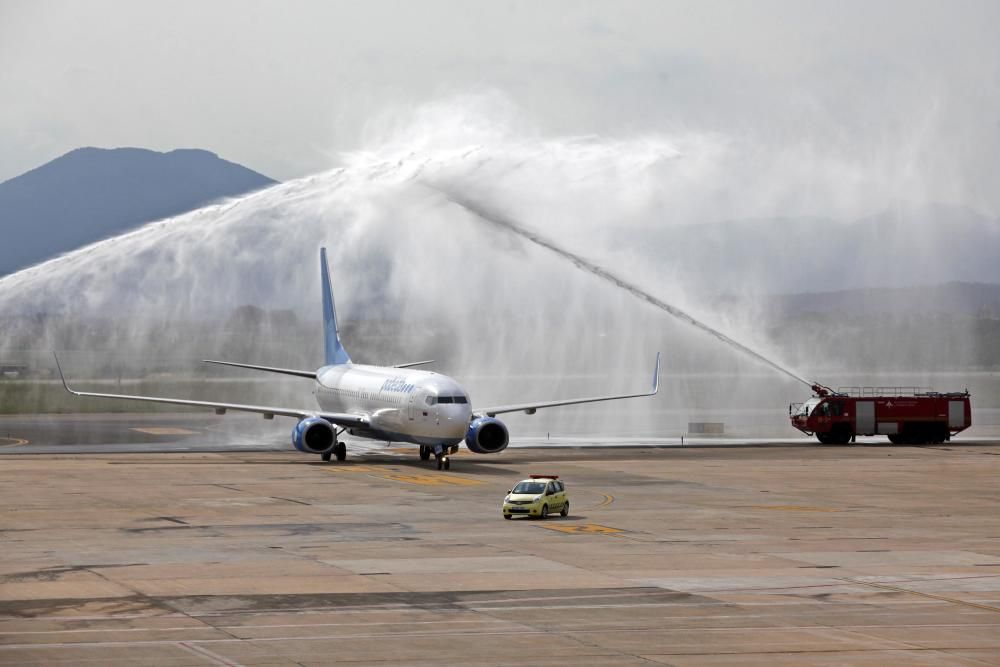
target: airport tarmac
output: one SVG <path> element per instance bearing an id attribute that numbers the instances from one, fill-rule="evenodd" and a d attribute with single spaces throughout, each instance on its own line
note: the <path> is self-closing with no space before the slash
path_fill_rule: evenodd
<path id="1" fill-rule="evenodd" d="M 317 665 L 332 663 L 434 665 L 997 665 L 1000 658 L 1000 442 L 957 439 L 944 445 L 921 447 L 869 443 L 842 447 L 821 447 L 808 440 L 676 445 L 655 439 L 619 439 L 602 448 L 602 437 L 560 441 L 558 447 L 517 447 L 497 456 L 456 455 L 451 472 L 437 472 L 409 450 L 364 449 L 338 465 L 292 451 L 275 439 L 244 439 L 213 416 L 187 415 L 0 418 L 0 664 Z M 570 490 L 571 516 L 543 521 L 501 519 L 499 504 L 509 485 L 530 473 L 559 474 Z"/>

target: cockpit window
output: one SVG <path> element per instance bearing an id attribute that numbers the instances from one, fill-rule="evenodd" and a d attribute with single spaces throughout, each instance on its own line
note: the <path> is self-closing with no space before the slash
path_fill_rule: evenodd
<path id="1" fill-rule="evenodd" d="M 429 405 L 434 405 L 438 402 L 438 398 L 434 396 L 427 396 L 425 399 L 426 404 Z"/>
<path id="2" fill-rule="evenodd" d="M 468 404 L 468 399 L 464 396 L 459 395 L 455 396 L 442 396 L 434 397 L 437 404 L 449 404 L 453 403 L 458 404 Z M 433 405 L 434 403 L 429 402 L 428 404 Z M 429 400 L 432 397 L 428 397 Z"/>

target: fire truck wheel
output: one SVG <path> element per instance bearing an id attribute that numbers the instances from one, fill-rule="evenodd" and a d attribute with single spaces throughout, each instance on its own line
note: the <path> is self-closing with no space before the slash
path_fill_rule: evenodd
<path id="1" fill-rule="evenodd" d="M 846 425 L 844 425 L 834 429 L 827 433 L 816 433 L 816 437 L 820 443 L 828 445 L 844 445 L 850 442 L 852 433 Z"/>
<path id="2" fill-rule="evenodd" d="M 852 434 L 850 428 L 845 425 L 841 425 L 839 428 L 835 428 L 831 433 L 832 439 L 832 444 L 846 445 L 850 442 Z"/>

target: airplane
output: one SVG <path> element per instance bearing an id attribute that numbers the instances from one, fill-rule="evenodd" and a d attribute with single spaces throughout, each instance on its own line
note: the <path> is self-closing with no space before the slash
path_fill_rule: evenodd
<path id="1" fill-rule="evenodd" d="M 652 387 L 648 392 L 503 405 L 474 410 L 467 392 L 457 381 L 439 373 L 411 368 L 433 362 L 429 360 L 389 366 L 353 364 L 340 338 L 326 249 L 320 249 L 325 352 L 325 365 L 315 371 L 299 370 L 217 360 L 202 360 L 207 363 L 308 378 L 315 381 L 314 396 L 320 409 L 274 407 L 162 397 L 98 393 L 72 390 L 67 382 L 54 351 L 56 365 L 65 389 L 76 396 L 137 401 L 210 408 L 220 415 L 230 410 L 261 414 L 265 420 L 280 416 L 297 418 L 291 437 L 294 448 L 305 453 L 320 455 L 323 461 L 345 461 L 347 453 L 346 443 L 338 439 L 345 431 L 353 436 L 395 443 L 418 444 L 420 460 L 428 461 L 433 453 L 439 470 L 450 470 L 449 454 L 455 454 L 463 440 L 470 451 L 479 454 L 498 454 L 509 445 L 509 430 L 495 415 L 516 412 L 531 414 L 542 408 L 651 396 L 657 394 L 660 354 L 656 355 Z"/>

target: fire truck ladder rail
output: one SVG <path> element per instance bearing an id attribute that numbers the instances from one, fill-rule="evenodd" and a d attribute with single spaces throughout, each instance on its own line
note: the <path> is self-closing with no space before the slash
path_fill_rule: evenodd
<path id="1" fill-rule="evenodd" d="M 839 387 L 837 393 L 847 396 L 860 397 L 882 397 L 889 396 L 893 397 L 908 396 L 939 395 L 929 387 L 909 386 L 853 386 L 849 387 Z"/>

